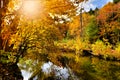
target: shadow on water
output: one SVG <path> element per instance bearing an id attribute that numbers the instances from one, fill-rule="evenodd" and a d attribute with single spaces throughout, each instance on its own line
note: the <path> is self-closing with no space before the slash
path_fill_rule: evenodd
<path id="1" fill-rule="evenodd" d="M 30 67 L 34 65 L 29 66 L 28 68 L 27 66 L 22 64 L 23 65 L 19 65 L 19 66 L 23 66 L 27 68 L 27 71 L 24 67 L 24 69 L 21 69 L 23 77 L 24 77 L 24 80 L 29 80 L 27 79 L 32 80 L 120 80 L 120 62 L 111 61 L 107 61 L 93 57 L 92 58 L 90 57 L 80 57 L 79 60 L 80 61 L 76 63 L 76 62 L 69 61 L 68 67 L 67 68 L 65 67 L 61 67 L 56 65 L 51 62 L 47 62 L 42 64 L 41 66 L 37 66 L 37 68 L 36 68 L 31 69 L 33 68 L 32 67 Z M 36 69 L 36 73 L 35 71 L 33 73 L 33 70 L 34 70 Z M 72 79 L 71 77 L 72 74 Z M 35 66 L 36 66 L 35 64 L 34 67 Z"/>
<path id="2" fill-rule="evenodd" d="M 73 69 L 75 73 L 76 77 L 77 75 L 79 79 L 82 80 L 120 80 L 120 62 L 110 61 L 108 61 L 100 59 L 94 57 L 90 58 L 92 57 L 81 57 L 78 63 L 79 64 L 78 66 L 74 66 Z"/>

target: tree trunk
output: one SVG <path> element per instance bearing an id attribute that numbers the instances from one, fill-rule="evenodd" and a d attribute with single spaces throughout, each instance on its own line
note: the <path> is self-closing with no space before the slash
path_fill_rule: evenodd
<path id="1" fill-rule="evenodd" d="M 6 11 L 7 13 L 7 6 L 9 2 L 9 0 L 0 0 L 0 50 L 4 49 L 3 48 L 3 47 L 2 43 L 3 45 L 2 33 L 1 34 L 2 30 L 2 25 L 3 19 L 5 16 Z"/>
<path id="2" fill-rule="evenodd" d="M 2 25 L 1 27 L 2 21 L 2 9 L 1 4 L 2 0 L 0 0 L 0 51 L 2 48 L 2 40 L 1 29 Z"/>

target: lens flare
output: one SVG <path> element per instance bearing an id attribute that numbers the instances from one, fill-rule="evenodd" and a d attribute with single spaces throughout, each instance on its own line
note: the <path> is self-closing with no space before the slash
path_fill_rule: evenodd
<path id="1" fill-rule="evenodd" d="M 25 2 L 24 0 L 23 7 L 23 13 L 28 16 L 33 16 L 37 15 L 38 12 L 40 7 L 39 6 L 39 2 L 34 0 L 26 0 Z"/>

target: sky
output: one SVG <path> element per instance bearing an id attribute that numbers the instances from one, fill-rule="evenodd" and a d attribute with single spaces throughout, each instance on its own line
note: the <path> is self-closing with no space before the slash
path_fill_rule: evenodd
<path id="1" fill-rule="evenodd" d="M 97 7 L 98 8 L 104 7 L 103 6 L 109 2 L 113 2 L 113 0 L 89 0 L 84 4 L 83 4 L 85 11 L 89 11 L 91 7 L 93 10 Z"/>

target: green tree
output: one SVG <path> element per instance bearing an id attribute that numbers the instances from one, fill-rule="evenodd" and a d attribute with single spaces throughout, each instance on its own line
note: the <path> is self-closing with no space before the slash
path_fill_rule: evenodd
<path id="1" fill-rule="evenodd" d="M 92 7 L 89 12 L 90 15 L 92 15 L 96 12 L 93 10 L 92 11 Z"/>
<path id="2" fill-rule="evenodd" d="M 90 41 L 91 42 L 97 41 L 96 40 L 98 37 L 98 33 L 99 29 L 98 31 L 98 26 L 96 22 L 95 16 L 91 16 L 90 22 L 86 25 L 85 34 L 86 38 L 87 36 Z"/>
<path id="3" fill-rule="evenodd" d="M 113 0 L 114 3 L 116 3 L 120 2 L 120 0 Z"/>

